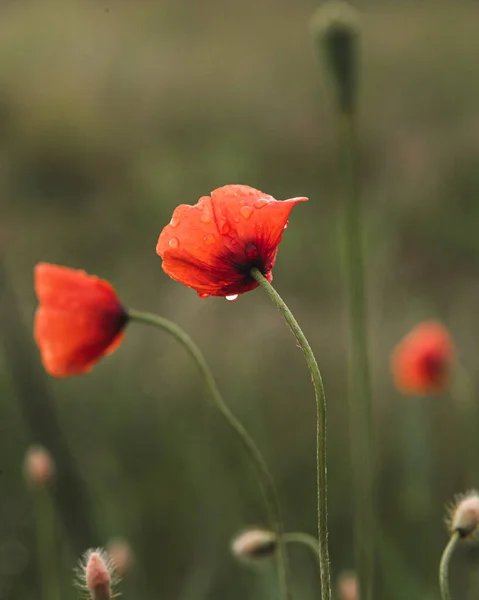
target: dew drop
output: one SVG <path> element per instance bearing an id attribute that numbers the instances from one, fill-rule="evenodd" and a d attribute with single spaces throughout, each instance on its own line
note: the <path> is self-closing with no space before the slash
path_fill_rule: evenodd
<path id="1" fill-rule="evenodd" d="M 252 213 L 253 213 L 253 208 L 250 206 L 246 205 L 242 207 L 241 206 L 240 212 L 242 216 L 246 219 L 249 219 Z"/>
<path id="2" fill-rule="evenodd" d="M 268 205 L 268 200 L 264 199 L 259 199 L 255 202 L 254 207 L 258 209 L 260 209 L 266 205 L 267 203 Z"/>
<path id="3" fill-rule="evenodd" d="M 180 219 L 177 217 L 175 217 L 173 216 L 170 221 L 170 226 L 174 228 L 178 226 L 180 222 Z"/>
<path id="4" fill-rule="evenodd" d="M 206 213 L 203 213 L 200 219 L 202 223 L 207 224 L 209 224 L 211 221 L 211 219 L 208 213 L 204 212 Z"/>
<path id="5" fill-rule="evenodd" d="M 205 299 L 209 297 L 210 295 L 206 293 L 203 293 L 197 292 L 198 297 L 202 299 Z"/>
<path id="6" fill-rule="evenodd" d="M 174 237 L 169 240 L 169 246 L 172 248 L 177 248 L 179 244 L 179 242 L 177 238 Z"/>
<path id="7" fill-rule="evenodd" d="M 229 295 L 225 297 L 227 301 L 231 302 L 235 301 L 238 297 L 238 294 L 232 294 L 234 295 Z"/>
<path id="8" fill-rule="evenodd" d="M 208 245 L 215 243 L 215 237 L 211 234 L 209 234 L 204 237 L 204 243 Z"/>
<path id="9" fill-rule="evenodd" d="M 226 221 L 223 221 L 223 222 L 220 226 L 219 230 L 221 235 L 226 235 L 230 232 L 231 228 L 230 224 Z"/>
<path id="10" fill-rule="evenodd" d="M 285 230 L 287 229 L 289 224 L 287 220 L 286 222 L 283 229 Z"/>

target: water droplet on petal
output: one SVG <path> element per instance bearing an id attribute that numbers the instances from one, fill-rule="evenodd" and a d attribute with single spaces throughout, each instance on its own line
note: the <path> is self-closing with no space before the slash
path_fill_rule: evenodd
<path id="1" fill-rule="evenodd" d="M 207 298 L 210 296 L 208 293 L 203 293 L 197 292 L 198 297 L 202 299 L 206 299 Z"/>
<path id="2" fill-rule="evenodd" d="M 177 217 L 173 216 L 170 221 L 170 226 L 174 228 L 178 226 L 180 222 L 180 219 Z"/>
<path id="3" fill-rule="evenodd" d="M 289 224 L 287 220 L 286 222 L 283 229 L 285 230 L 287 229 Z"/>
<path id="4" fill-rule="evenodd" d="M 220 232 L 220 234 L 225 235 L 226 235 L 230 232 L 231 228 L 230 224 L 225 220 L 226 221 L 223 221 L 219 228 Z"/>
<path id="5" fill-rule="evenodd" d="M 200 219 L 202 223 L 207 224 L 209 224 L 211 221 L 211 219 L 208 213 L 204 212 L 206 213 L 203 213 Z"/>
<path id="6" fill-rule="evenodd" d="M 267 203 L 268 205 L 268 200 L 264 199 L 259 199 L 255 202 L 254 207 L 258 209 L 260 209 L 266 205 Z"/>
<path id="7" fill-rule="evenodd" d="M 229 295 L 225 297 L 227 301 L 231 302 L 235 301 L 238 297 L 238 294 L 232 294 L 234 295 Z"/>
<path id="8" fill-rule="evenodd" d="M 179 242 L 177 238 L 174 237 L 169 240 L 169 246 L 172 248 L 177 248 L 179 244 Z"/>
<path id="9" fill-rule="evenodd" d="M 204 237 L 204 243 L 208 245 L 210 245 L 214 243 L 215 241 L 215 236 L 211 235 L 213 234 L 209 234 Z"/>
<path id="10" fill-rule="evenodd" d="M 253 208 L 250 206 L 246 205 L 242 207 L 241 206 L 240 212 L 242 216 L 246 219 L 250 219 L 249 218 L 253 212 Z"/>

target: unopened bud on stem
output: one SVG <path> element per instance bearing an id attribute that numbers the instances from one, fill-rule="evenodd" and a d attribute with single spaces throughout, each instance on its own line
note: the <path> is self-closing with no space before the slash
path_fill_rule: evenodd
<path id="1" fill-rule="evenodd" d="M 107 549 L 108 554 L 113 564 L 115 571 L 119 577 L 123 578 L 131 569 L 133 560 L 132 551 L 130 546 L 127 541 L 121 538 L 114 538 L 108 542 Z"/>
<path id="2" fill-rule="evenodd" d="M 358 579 L 355 573 L 346 571 L 339 575 L 337 586 L 338 598 L 341 600 L 359 600 L 359 584 Z"/>
<path id="3" fill-rule="evenodd" d="M 451 535 L 457 532 L 462 539 L 473 540 L 479 538 L 479 493 L 473 490 L 463 495 L 458 496 L 453 504 L 448 510 L 447 524 L 450 531 Z"/>
<path id="4" fill-rule="evenodd" d="M 25 456 L 24 469 L 25 477 L 28 483 L 34 486 L 45 488 L 51 485 L 54 481 L 55 469 L 55 464 L 51 455 L 44 447 L 37 445 L 29 447 Z"/>
<path id="5" fill-rule="evenodd" d="M 269 557 L 274 555 L 277 547 L 277 538 L 274 532 L 265 530 L 253 529 L 244 532 L 236 537 L 231 544 L 233 554 L 239 558 L 252 560 Z"/>
<path id="6" fill-rule="evenodd" d="M 357 75 L 357 63 L 359 28 L 359 20 L 357 11 L 346 2 L 339 0 L 331 0 L 318 9 L 313 17 L 311 27 L 317 49 L 321 60 L 324 61 L 335 89 L 338 105 L 341 111 L 349 113 L 354 111 L 356 101 Z"/>
<path id="7" fill-rule="evenodd" d="M 119 580 L 112 561 L 106 552 L 99 548 L 92 550 L 88 550 L 83 557 L 78 568 L 76 570 L 77 579 L 76 580 L 77 586 L 88 594 L 88 598 L 92 600 L 111 600 L 115 595 L 114 590 Z"/>

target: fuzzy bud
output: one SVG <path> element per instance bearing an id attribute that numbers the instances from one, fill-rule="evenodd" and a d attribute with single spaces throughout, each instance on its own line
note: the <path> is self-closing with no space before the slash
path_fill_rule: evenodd
<path id="1" fill-rule="evenodd" d="M 86 593 L 88 598 L 92 600 L 110 600 L 116 595 L 114 591 L 119 579 L 112 561 L 107 552 L 102 549 L 98 548 L 89 550 L 85 553 L 76 570 L 76 583 L 79 588 Z"/>
<path id="2" fill-rule="evenodd" d="M 357 10 L 343 0 L 331 0 L 318 9 L 313 17 L 311 27 L 320 60 L 324 61 L 336 93 L 339 108 L 344 112 L 353 112 L 356 104 L 358 39 L 359 35 L 359 20 Z"/>
<path id="3" fill-rule="evenodd" d="M 110 540 L 107 546 L 107 552 L 114 566 L 114 568 L 118 576 L 123 577 L 131 570 L 133 559 L 131 548 L 127 541 L 121 538 L 115 538 Z"/>
<path id="4" fill-rule="evenodd" d="M 244 559 L 258 559 L 273 556 L 277 547 L 277 540 L 276 536 L 272 531 L 255 529 L 246 531 L 241 534 L 234 539 L 231 546 L 233 554 L 239 558 Z"/>
<path id="5" fill-rule="evenodd" d="M 359 584 L 358 579 L 355 573 L 346 571 L 339 575 L 337 584 L 337 588 L 338 598 L 341 600 L 359 600 Z"/>
<path id="6" fill-rule="evenodd" d="M 29 447 L 25 456 L 24 469 L 25 477 L 28 483 L 34 486 L 45 488 L 51 485 L 54 481 L 55 469 L 55 465 L 51 454 L 44 447 L 37 445 Z"/>
<path id="7" fill-rule="evenodd" d="M 478 537 L 479 529 L 479 493 L 473 490 L 465 494 L 457 497 L 448 512 L 447 523 L 450 533 L 453 534 L 457 532 L 464 539 L 472 540 Z"/>

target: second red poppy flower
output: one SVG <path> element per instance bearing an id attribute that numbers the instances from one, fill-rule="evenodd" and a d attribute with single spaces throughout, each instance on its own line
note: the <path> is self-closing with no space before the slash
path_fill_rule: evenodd
<path id="1" fill-rule="evenodd" d="M 170 277 L 196 290 L 200 297 L 215 296 L 234 296 L 256 288 L 259 284 L 251 277 L 251 269 L 257 267 L 268 281 L 272 281 L 272 269 L 275 263 L 278 247 L 292 209 L 297 203 L 307 201 L 306 197 L 301 197 L 280 201 L 256 189 L 243 185 L 228 185 L 212 191 L 211 196 L 204 196 L 194 205 L 181 205 L 176 208 L 170 222 L 161 232 L 156 249 L 158 254 L 163 260 L 162 267 Z"/>

